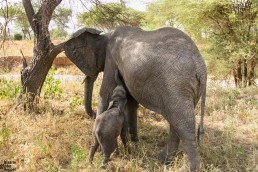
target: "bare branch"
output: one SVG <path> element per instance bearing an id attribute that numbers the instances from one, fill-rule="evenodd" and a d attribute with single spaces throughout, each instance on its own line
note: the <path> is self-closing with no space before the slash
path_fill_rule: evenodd
<path id="1" fill-rule="evenodd" d="M 61 2 L 63 0 L 46 0 L 44 1 L 43 1 L 38 13 L 42 17 L 42 21 L 41 21 L 43 25 L 44 26 L 48 27 L 49 24 L 52 17 L 53 13 L 56 8 Z"/>
<path id="2" fill-rule="evenodd" d="M 124 9 L 126 7 L 125 2 L 124 0 L 120 0 L 120 3 Z"/>
<path id="3" fill-rule="evenodd" d="M 0 48 L 4 48 L 4 44 L 7 39 L 8 41 L 8 28 L 9 30 L 8 25 L 10 21 L 9 16 L 9 7 L 8 2 L 7 0 L 3 0 L 2 4 L 3 3 L 5 2 L 5 7 L 1 8 L 1 10 L 3 14 L 4 20 L 3 24 L 0 23 L 0 31 L 1 31 L 0 33 L 2 34 L 2 38 Z"/>
<path id="4" fill-rule="evenodd" d="M 28 66 L 26 60 L 26 59 L 21 49 L 20 50 L 20 51 L 22 55 L 22 62 L 23 70 Z"/>
<path id="5" fill-rule="evenodd" d="M 35 12 L 32 5 L 30 0 L 22 0 L 22 1 L 26 14 L 31 27 L 33 30 L 35 29 L 33 25 L 33 19 L 35 15 Z"/>
<path id="6" fill-rule="evenodd" d="M 64 51 L 64 44 L 66 42 L 61 43 L 57 45 L 53 45 L 52 50 L 50 53 L 50 56 L 56 56 L 63 51 Z"/>

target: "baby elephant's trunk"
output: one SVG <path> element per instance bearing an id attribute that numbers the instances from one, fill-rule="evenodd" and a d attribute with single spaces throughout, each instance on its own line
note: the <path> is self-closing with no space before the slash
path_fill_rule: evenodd
<path id="1" fill-rule="evenodd" d="M 123 85 L 123 83 L 120 78 L 121 76 L 118 70 L 118 68 L 115 72 L 115 80 L 118 86 L 119 85 Z"/>

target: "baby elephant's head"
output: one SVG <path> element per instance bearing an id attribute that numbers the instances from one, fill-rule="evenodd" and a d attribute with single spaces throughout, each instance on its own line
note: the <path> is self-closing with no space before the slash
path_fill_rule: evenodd
<path id="1" fill-rule="evenodd" d="M 112 98 L 113 100 L 118 99 L 126 99 L 126 95 L 127 97 L 126 92 L 126 91 L 124 87 L 121 85 L 120 85 L 116 86 L 116 87 L 113 91 Z"/>

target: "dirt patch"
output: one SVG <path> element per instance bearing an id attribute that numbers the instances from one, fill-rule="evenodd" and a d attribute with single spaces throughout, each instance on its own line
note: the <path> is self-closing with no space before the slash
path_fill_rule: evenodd
<path id="1" fill-rule="evenodd" d="M 17 71 L 16 70 L 16 69 L 20 69 L 19 65 L 20 66 L 22 62 L 22 57 L 20 56 L 10 56 L 6 57 L 0 57 L 0 69 L 2 70 L 1 72 Z M 66 56 L 61 56 L 63 57 L 58 56 L 60 57 L 56 57 L 53 63 L 56 67 L 64 67 L 74 65 Z M 27 63 L 30 63 L 32 58 L 33 57 L 25 56 Z"/>
<path id="2" fill-rule="evenodd" d="M 17 72 L 19 72 L 21 67 L 20 68 L 22 58 L 20 50 L 22 50 L 28 64 L 31 60 L 33 55 L 33 42 L 32 40 L 28 40 L 16 41 L 10 40 L 12 41 L 6 41 L 2 46 L 0 50 L 0 73 L 4 73 L 12 71 Z M 57 67 L 61 67 L 74 66 L 72 62 L 68 59 L 64 53 L 63 51 L 62 53 L 58 54 L 53 63 L 53 65 Z M 62 42 L 63 41 L 54 41 L 52 42 L 56 45 Z"/>
<path id="3" fill-rule="evenodd" d="M 6 41 L 2 46 L 1 44 L 0 53 L 0 59 L 1 57 L 16 56 L 21 56 L 20 50 L 22 50 L 24 55 L 27 56 L 32 57 L 33 55 L 33 48 L 34 44 L 33 40 L 23 40 L 19 41 L 9 40 L 11 41 Z M 56 45 L 64 41 L 55 40 L 53 41 L 54 45 Z M 65 56 L 65 54 L 64 53 L 60 53 L 57 57 L 60 57 Z"/>

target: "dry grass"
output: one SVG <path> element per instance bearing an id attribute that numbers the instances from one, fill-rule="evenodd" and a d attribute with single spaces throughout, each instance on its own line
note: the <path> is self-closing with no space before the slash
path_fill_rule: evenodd
<path id="1" fill-rule="evenodd" d="M 10 41 L 6 41 L 2 46 L 3 46 L 0 50 L 0 57 L 9 56 L 21 56 L 20 50 L 21 48 L 25 56 L 32 56 L 33 50 L 33 41 L 25 40 L 21 41 L 17 41 L 11 40 Z"/>
<path id="2" fill-rule="evenodd" d="M 102 157 L 99 152 L 95 156 L 93 165 L 86 161 L 90 149 L 92 125 L 94 121 L 85 114 L 82 101 L 83 95 L 83 86 L 80 81 L 69 83 L 60 83 L 63 90 L 61 98 L 50 100 L 41 99 L 37 109 L 35 113 L 27 113 L 20 104 L 16 109 L 10 110 L 15 103 L 15 99 L 0 99 L 0 160 L 12 160 L 17 162 L 16 167 L 18 171 L 129 171 L 176 171 L 183 163 L 181 150 L 173 165 L 162 165 L 157 161 L 156 156 L 160 148 L 165 145 L 167 137 L 168 126 L 165 120 L 159 115 L 142 108 L 139 109 L 138 123 L 139 123 L 139 143 L 137 148 L 132 144 L 133 152 L 129 155 L 122 151 L 122 143 L 119 144 L 120 154 L 112 156 L 112 162 L 104 169 L 101 168 Z M 205 124 L 206 132 L 201 141 L 201 145 L 199 148 L 202 158 L 200 171 L 258 171 L 258 96 L 258 88 L 251 88 L 239 90 L 235 89 L 225 89 L 209 84 L 213 86 L 208 88 L 207 105 L 207 111 L 205 119 Z M 97 94 L 101 79 L 98 79 L 94 92 L 93 104 L 95 109 L 97 102 Z"/>
<path id="3" fill-rule="evenodd" d="M 22 50 L 24 55 L 27 57 L 32 57 L 33 53 L 33 49 L 34 43 L 33 45 L 33 40 L 25 40 L 19 41 L 9 40 L 11 41 L 6 41 L 0 48 L 0 58 L 3 57 L 20 57 L 22 56 L 20 50 Z M 4 63 L 0 61 L 0 74 L 15 74 L 20 73 L 22 66 L 22 64 L 13 58 L 10 58 L 10 60 L 4 62 Z M 70 65 L 71 64 L 62 66 L 62 64 L 56 67 L 57 69 L 56 74 L 79 75 L 83 75 L 83 74 L 74 64 Z M 61 57 L 63 58 L 67 56 L 63 52 L 59 54 L 58 53 L 57 57 Z M 63 41 L 58 40 L 54 40 L 53 43 L 56 45 L 62 42 Z M 27 61 L 28 63 L 31 61 Z M 55 62 L 53 65 L 55 66 Z"/>
<path id="4" fill-rule="evenodd" d="M 33 40 L 23 40 L 19 41 L 11 40 L 5 42 L 0 49 L 0 57 L 15 56 L 21 56 L 20 49 L 22 50 L 25 56 L 30 56 L 30 58 L 33 54 L 33 47 L 34 45 Z M 61 42 L 61 41 L 56 40 L 52 42 L 55 44 L 57 44 Z M 61 53 L 57 56 L 65 56 L 65 54 L 63 53 Z"/>

